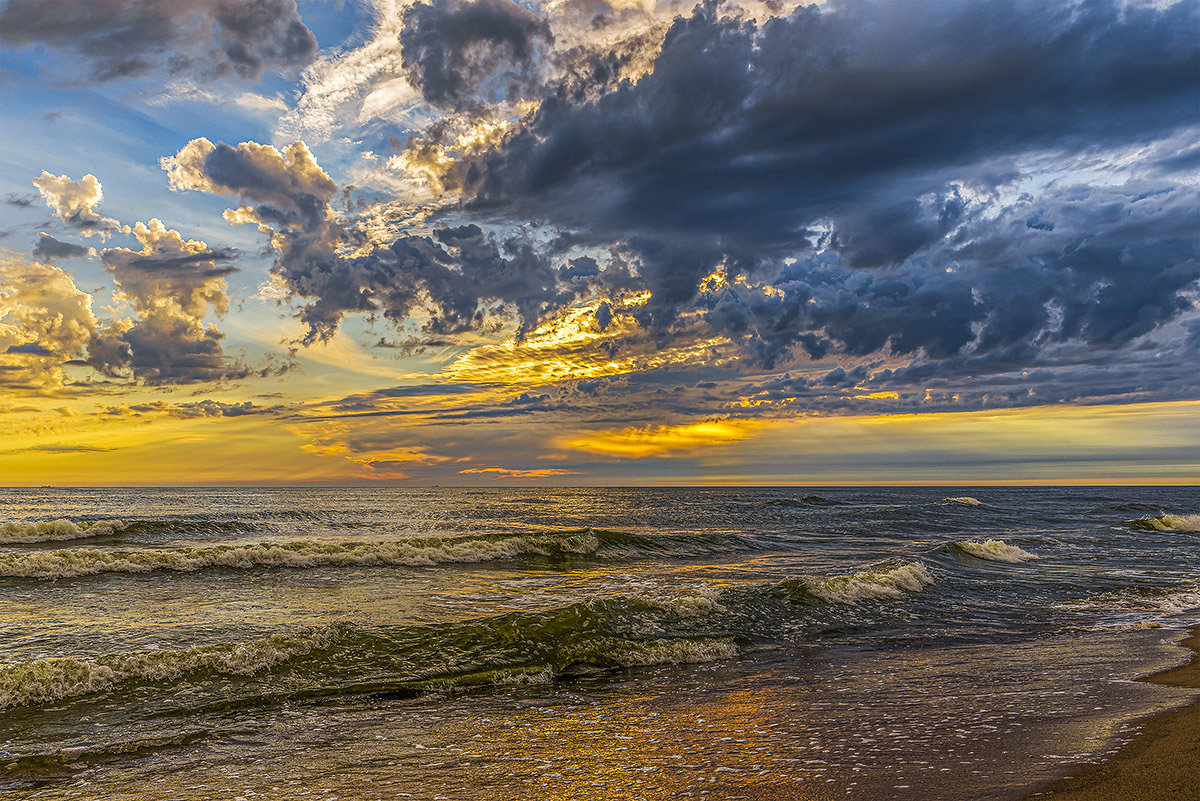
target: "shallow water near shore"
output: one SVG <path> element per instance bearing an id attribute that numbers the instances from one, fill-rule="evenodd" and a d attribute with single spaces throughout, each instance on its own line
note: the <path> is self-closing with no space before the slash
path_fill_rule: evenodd
<path id="1" fill-rule="evenodd" d="M 1189 693 L 1129 681 L 1185 658 L 1169 641 L 1200 616 L 1200 495 L 1195 488 L 940 488 L 470 490 L 470 489 L 3 490 L 0 500 L 0 795 L 42 798 L 739 798 L 1008 798 L 1117 743 L 1130 719 L 1184 701 Z"/>

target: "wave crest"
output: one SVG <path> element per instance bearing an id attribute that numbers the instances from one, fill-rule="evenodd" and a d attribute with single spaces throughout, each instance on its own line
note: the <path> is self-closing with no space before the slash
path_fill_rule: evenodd
<path id="1" fill-rule="evenodd" d="M 555 539 L 519 536 L 494 539 L 449 538 L 438 540 L 408 540 L 340 543 L 303 540 L 277 543 L 269 542 L 238 545 L 217 545 L 187 548 L 167 548 L 124 550 L 75 549 L 0 555 L 0 576 L 47 579 L 74 577 L 103 573 L 142 573 L 162 570 L 186 572 L 215 567 L 246 569 L 257 567 L 307 568 L 325 566 L 359 566 L 382 565 L 431 566 L 444 563 L 485 562 L 528 554 L 551 556 L 557 554 L 592 554 L 600 548 L 600 542 L 595 533 L 587 533 Z"/>
<path id="2" fill-rule="evenodd" d="M 849 574 L 824 577 L 807 577 L 789 580 L 777 585 L 788 593 L 798 592 L 830 603 L 841 604 L 856 604 L 866 600 L 897 599 L 910 592 L 918 592 L 934 584 L 935 580 L 923 563 L 917 562 L 903 562 L 886 567 Z"/>
<path id="3" fill-rule="evenodd" d="M 5 522 L 0 525 L 0 544 L 19 544 L 91 538 L 112 535 L 127 528 L 129 524 L 119 520 L 102 521 L 90 523 L 85 522 L 77 523 L 64 519 L 48 521 L 20 522 Z"/>
<path id="4" fill-rule="evenodd" d="M 340 541 L 306 540 L 110 550 L 94 548 L 0 554 L 0 576 L 43 579 L 67 578 L 104 573 L 188 572 L 208 568 L 247 569 L 258 567 L 310 568 L 332 566 L 400 565 L 417 567 L 451 563 L 477 563 L 527 556 L 562 558 L 597 555 L 634 556 L 653 554 L 698 554 L 750 547 L 748 542 L 736 536 L 642 535 L 586 529 L 543 534 L 421 537 L 376 541 Z"/>
<path id="5" fill-rule="evenodd" d="M 940 503 L 951 503 L 970 506 L 981 506 L 982 502 L 974 497 L 968 496 L 960 496 L 956 497 L 948 497 L 941 500 Z"/>
<path id="6" fill-rule="evenodd" d="M 277 635 L 250 642 L 204 646 L 181 650 L 151 650 L 107 655 L 92 658 L 54 657 L 0 667 L 0 709 L 33 703 L 48 703 L 101 691 L 130 680 L 153 682 L 172 681 L 197 672 L 233 675 L 249 675 L 328 645 L 336 638 L 337 628 L 333 626 L 286 635 Z"/>
<path id="7" fill-rule="evenodd" d="M 965 554 L 984 560 L 1008 563 L 1021 563 L 1039 559 L 1039 557 L 1016 546 L 1009 545 L 1002 540 L 989 539 L 982 541 L 957 541 L 953 543 L 954 547 Z"/>
<path id="8" fill-rule="evenodd" d="M 1125 526 L 1132 529 L 1150 531 L 1170 531 L 1193 532 L 1200 531 L 1200 514 L 1187 514 L 1181 515 L 1164 514 L 1157 516 L 1147 516 L 1123 522 Z"/>
<path id="9" fill-rule="evenodd" d="M 174 650 L 146 650 L 89 657 L 53 657 L 0 666 L 0 708 L 50 703 L 111 691 L 121 685 L 146 685 L 165 691 L 185 677 L 201 697 L 206 679 L 262 674 L 236 689 L 219 680 L 217 703 L 238 702 L 237 695 L 262 703 L 333 695 L 390 693 L 407 696 L 487 685 L 496 686 L 542 683 L 559 677 L 642 666 L 706 662 L 737 657 L 739 650 L 731 636 L 699 636 L 682 622 L 691 613 L 640 597 L 596 598 L 539 612 L 513 612 L 498 616 L 450 623 L 376 629 L 337 624 L 247 641 Z M 304 660 L 292 670 L 284 670 L 284 664 Z"/>

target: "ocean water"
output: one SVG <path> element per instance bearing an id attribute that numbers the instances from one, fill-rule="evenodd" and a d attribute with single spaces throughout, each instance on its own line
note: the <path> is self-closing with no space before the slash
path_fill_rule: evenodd
<path id="1" fill-rule="evenodd" d="M 1120 744 L 1138 716 L 1186 701 L 1188 693 L 1131 680 L 1186 658 L 1173 642 L 1200 617 L 1200 492 L 1195 488 L 496 489 L 242 488 L 234 489 L 0 489 L 0 797 L 140 799 L 330 798 L 731 799 L 1005 799 Z"/>

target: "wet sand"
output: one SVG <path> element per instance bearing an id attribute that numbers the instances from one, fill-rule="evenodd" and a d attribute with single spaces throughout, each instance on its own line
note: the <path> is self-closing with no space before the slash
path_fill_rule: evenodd
<path id="1" fill-rule="evenodd" d="M 1044 786 L 1025 798 L 1049 801 L 1145 801 L 1149 799 L 1171 799 L 1175 801 L 1195 801 L 1200 798 L 1200 699 L 1194 699 L 1190 705 L 1151 716 L 1140 723 L 1140 731 L 1134 740 L 1101 763 L 1086 766 L 1077 774 Z M 1200 625 L 1180 644 L 1194 651 L 1191 663 L 1145 677 L 1139 680 L 1173 687 L 1200 688 Z"/>

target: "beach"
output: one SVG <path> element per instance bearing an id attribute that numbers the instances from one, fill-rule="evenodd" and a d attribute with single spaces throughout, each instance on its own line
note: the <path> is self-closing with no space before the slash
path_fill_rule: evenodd
<path id="1" fill-rule="evenodd" d="M 1101 762 L 1087 766 L 1070 777 L 1059 780 L 1031 794 L 1026 798 L 1050 801 L 1141 801 L 1154 798 L 1184 801 L 1200 798 L 1200 699 L 1193 699 L 1188 705 L 1151 716 L 1140 722 L 1134 740 Z M 1190 663 L 1141 678 L 1142 681 L 1178 688 L 1200 688 L 1200 627 L 1196 627 L 1180 644 L 1193 652 Z"/>

